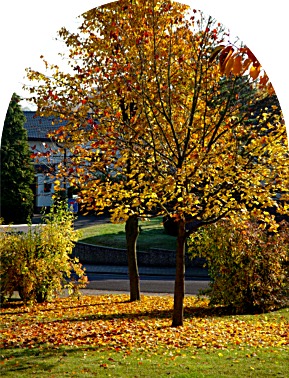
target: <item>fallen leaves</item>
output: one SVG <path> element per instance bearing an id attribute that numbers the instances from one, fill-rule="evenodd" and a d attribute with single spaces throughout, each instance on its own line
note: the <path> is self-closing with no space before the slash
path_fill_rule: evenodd
<path id="1" fill-rule="evenodd" d="M 176 328 L 171 327 L 171 312 L 173 305 L 173 298 L 168 296 L 144 296 L 140 302 L 128 302 L 128 295 L 105 295 L 103 296 L 85 296 L 77 300 L 66 298 L 58 299 L 52 303 L 40 304 L 30 309 L 24 306 L 18 306 L 12 303 L 10 307 L 2 308 L 2 338 L 4 347 L 24 347 L 33 348 L 43 345 L 57 347 L 64 345 L 71 346 L 89 345 L 108 350 L 124 351 L 135 350 L 152 350 L 163 348 L 168 351 L 172 349 L 188 347 L 207 349 L 221 349 L 248 346 L 252 346 L 260 348 L 277 346 L 281 347 L 289 345 L 289 333 L 288 320 L 283 316 L 270 317 L 262 316 L 254 317 L 210 316 L 207 299 L 193 297 L 185 297 L 185 326 Z"/>

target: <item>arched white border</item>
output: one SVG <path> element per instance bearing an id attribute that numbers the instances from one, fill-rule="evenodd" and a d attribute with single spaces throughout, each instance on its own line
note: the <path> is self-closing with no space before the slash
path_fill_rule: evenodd
<path id="1" fill-rule="evenodd" d="M 25 67 L 33 66 L 33 62 L 41 53 L 45 52 L 45 44 L 58 29 L 85 11 L 94 7 L 109 2 L 101 0 L 53 0 L 46 2 L 34 0 L 26 0 L 20 2 L 2 1 L 0 5 L 0 34 L 1 48 L 0 71 L 0 136 L 11 96 L 21 79 Z M 287 93 L 289 87 L 288 70 L 288 56 L 287 38 L 289 33 L 287 26 L 288 22 L 287 3 L 283 1 L 265 1 L 243 0 L 237 3 L 230 0 L 181 0 L 194 8 L 200 9 L 214 17 L 231 29 L 233 35 L 237 35 L 248 44 L 267 72 L 274 86 L 282 108 L 287 125 L 287 135 L 289 135 L 289 109 Z"/>

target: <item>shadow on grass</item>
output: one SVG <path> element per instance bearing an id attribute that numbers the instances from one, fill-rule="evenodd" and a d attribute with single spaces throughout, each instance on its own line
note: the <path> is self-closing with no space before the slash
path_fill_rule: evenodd
<path id="1" fill-rule="evenodd" d="M 223 317 L 227 316 L 236 315 L 236 313 L 229 307 L 222 306 L 206 307 L 199 307 L 196 306 L 192 307 L 186 307 L 185 310 L 184 317 L 189 319 L 190 318 L 194 318 L 213 317 Z"/>
<path id="2" fill-rule="evenodd" d="M 0 361 L 3 362 L 3 372 L 5 368 L 5 370 L 17 374 L 17 376 L 24 374 L 26 374 L 32 370 L 39 370 L 43 372 L 49 372 L 66 357 L 70 354 L 72 355 L 78 353 L 83 350 L 84 351 L 89 349 L 85 348 L 78 347 L 73 349 L 71 348 L 60 347 L 54 348 L 56 347 L 41 346 L 41 350 L 37 349 L 25 348 L 5 348 L 5 353 L 0 357 Z M 48 362 L 47 360 L 52 357 L 54 361 L 56 357 L 56 362 Z"/>
<path id="3" fill-rule="evenodd" d="M 158 248 L 162 249 L 175 250 L 175 246 L 176 238 L 167 234 L 163 229 L 158 229 L 150 228 L 146 226 L 141 226 L 141 231 L 138 237 L 137 248 L 138 251 L 148 250 L 151 248 Z M 119 231 L 119 232 L 103 234 L 94 236 L 90 236 L 86 238 L 79 240 L 80 243 L 84 243 L 97 245 L 104 246 L 111 248 L 115 248 L 126 249 L 126 235 L 124 231 Z"/>
<path id="4" fill-rule="evenodd" d="M 35 369 L 37 365 L 44 371 L 49 371 L 58 364 L 64 362 L 65 358 L 72 356 L 81 352 L 96 351 L 103 351 L 103 345 L 77 345 L 77 347 L 60 345 L 54 346 L 46 344 L 42 344 L 38 345 L 35 345 L 35 348 L 27 347 L 23 347 L 19 348 L 15 347 L 6 347 L 0 356 L 0 364 L 4 364 L 10 363 L 9 367 L 7 366 L 6 370 L 21 373 L 32 368 Z M 107 349 L 108 354 L 110 351 L 121 352 L 128 355 L 131 353 L 129 349 L 115 346 Z M 53 358 L 54 363 L 48 363 L 46 359 Z M 28 359 L 29 361 L 22 362 L 21 359 Z M 84 336 L 80 338 L 86 338 Z"/>
<path id="5" fill-rule="evenodd" d="M 171 309 L 157 310 L 152 309 L 152 311 L 146 310 L 136 313 L 127 312 L 107 314 L 83 314 L 83 316 L 67 317 L 64 320 L 69 322 L 84 321 L 82 322 L 99 320 L 106 321 L 116 319 L 125 319 L 129 320 L 140 319 L 171 319 L 173 310 L 171 307 Z M 200 307 L 196 306 L 190 307 L 186 306 L 184 310 L 184 319 L 210 317 L 220 317 L 233 315 L 237 315 L 232 312 L 230 308 L 221 306 L 211 307 Z M 99 302 L 99 303 L 75 305 L 76 306 L 68 306 L 63 309 L 68 310 L 81 310 L 87 308 L 91 308 L 95 307 L 98 311 L 100 307 L 107 307 L 107 302 Z M 8 302 L 1 308 L 14 309 L 23 306 L 23 302 Z M 18 315 L 27 313 L 27 309 L 19 312 L 9 311 L 2 312 L 3 315 L 11 314 Z M 127 301 L 117 301 L 109 303 L 113 306 L 115 304 L 125 304 L 131 303 L 133 306 L 133 302 Z M 43 308 L 40 312 L 54 312 L 56 308 Z M 51 321 L 51 323 L 55 323 L 62 322 L 62 319 L 56 319 Z"/>
<path id="6" fill-rule="evenodd" d="M 104 246 L 111 248 L 118 248 L 125 249 L 126 243 L 126 236 L 124 231 L 119 231 L 112 234 L 112 233 L 103 234 L 99 235 L 91 236 L 79 240 L 80 243 L 84 243 L 89 244 Z"/>
<path id="7" fill-rule="evenodd" d="M 2 312 L 2 315 L 12 314 L 16 314 L 16 315 L 24 313 L 28 312 L 26 311 L 21 311 L 17 312 L 13 311 L 9 311 L 9 308 L 11 310 L 19 308 L 23 308 L 24 305 L 22 300 L 19 298 L 11 298 L 6 302 L 0 303 L 1 309 L 7 309 L 8 311 Z"/>
<path id="8" fill-rule="evenodd" d="M 2 311 L 2 315 L 12 314 L 17 315 L 23 314 L 28 312 L 30 311 L 25 310 L 17 312 L 13 311 L 9 311 L 9 309 L 12 310 L 18 308 L 23 308 L 24 305 L 22 300 L 17 298 L 14 298 L 0 305 L 2 309 L 7 309 L 7 311 Z M 100 303 L 86 304 L 77 304 L 77 302 L 75 306 L 71 306 L 64 307 L 65 309 L 70 310 L 75 309 L 79 309 L 95 307 L 107 306 L 107 302 L 98 302 Z M 55 311 L 55 307 L 51 308 L 43 308 L 42 307 L 41 312 L 53 312 Z M 126 301 L 121 301 L 109 302 L 113 305 L 114 304 L 119 304 L 130 303 L 130 300 L 124 300 Z M 52 303 L 54 302 L 50 302 L 48 303 Z"/>
<path id="9" fill-rule="evenodd" d="M 163 319 L 172 320 L 173 310 L 171 307 L 171 309 L 144 311 L 136 313 L 125 312 L 121 313 L 105 314 L 85 314 L 82 316 L 68 318 L 64 319 L 67 321 L 74 322 L 84 321 L 82 322 L 91 321 L 95 321 L 100 320 L 100 321 L 123 320 L 127 320 L 131 321 L 136 320 L 144 320 Z M 228 308 L 222 307 L 220 306 L 212 308 L 208 307 L 208 308 L 199 307 L 195 306 L 196 307 L 186 307 L 184 310 L 184 320 L 193 318 L 216 317 L 224 317 L 232 315 L 236 315 Z M 61 322 L 61 320 L 55 320 L 52 322 Z"/>

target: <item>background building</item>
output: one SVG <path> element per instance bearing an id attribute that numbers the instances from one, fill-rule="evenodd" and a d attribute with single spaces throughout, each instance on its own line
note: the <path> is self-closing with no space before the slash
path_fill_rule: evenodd
<path id="1" fill-rule="evenodd" d="M 34 205 L 34 211 L 39 212 L 42 207 L 49 207 L 52 203 L 52 196 L 54 192 L 54 186 L 53 184 L 54 180 L 53 175 L 58 163 L 65 158 L 65 149 L 60 149 L 52 139 L 48 137 L 49 132 L 58 129 L 61 125 L 58 123 L 54 123 L 54 119 L 51 117 L 36 117 L 36 111 L 23 111 L 26 121 L 24 126 L 27 131 L 28 137 L 28 143 L 34 160 L 35 176 L 35 180 L 33 186 L 34 198 L 35 196 Z"/>

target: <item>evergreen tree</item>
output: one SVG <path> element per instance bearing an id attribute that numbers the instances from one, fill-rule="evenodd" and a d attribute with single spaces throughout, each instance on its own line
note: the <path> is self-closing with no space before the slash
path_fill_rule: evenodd
<path id="1" fill-rule="evenodd" d="M 25 117 L 19 104 L 20 97 L 14 93 L 11 99 L 4 124 L 1 145 L 1 164 L 0 177 L 1 181 L 0 210 L 0 215 L 4 220 L 5 223 L 21 223 L 26 222 L 28 218 L 32 216 L 33 210 L 33 193 L 31 188 L 34 178 L 34 172 L 30 157 L 29 147 L 27 141 L 27 133 L 24 127 Z"/>

